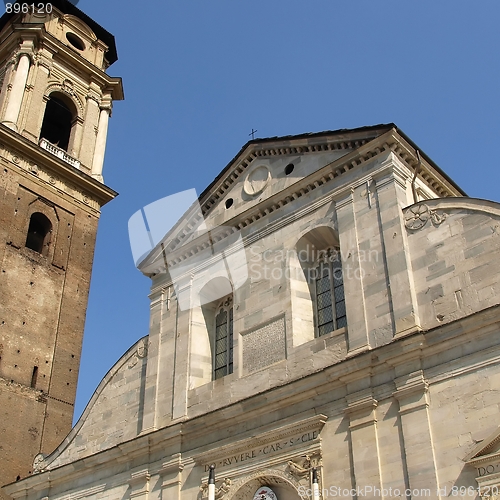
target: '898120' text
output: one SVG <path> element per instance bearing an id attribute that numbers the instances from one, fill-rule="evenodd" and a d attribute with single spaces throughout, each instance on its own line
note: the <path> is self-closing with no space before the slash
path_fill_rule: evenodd
<path id="1" fill-rule="evenodd" d="M 6 13 L 32 13 L 41 14 L 52 13 L 53 7 L 51 3 L 43 2 L 39 2 L 37 3 L 6 3 Z"/>

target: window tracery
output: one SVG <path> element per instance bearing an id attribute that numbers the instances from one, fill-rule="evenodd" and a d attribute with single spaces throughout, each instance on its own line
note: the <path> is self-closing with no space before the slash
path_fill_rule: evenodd
<path id="1" fill-rule="evenodd" d="M 215 334 L 213 370 L 215 380 L 223 377 L 233 372 L 233 316 L 232 297 L 227 297 L 218 306 L 215 318 Z"/>
<path id="2" fill-rule="evenodd" d="M 347 325 L 342 265 L 340 253 L 339 249 L 332 247 L 321 253 L 315 268 L 315 295 L 317 336 L 323 336 Z"/>

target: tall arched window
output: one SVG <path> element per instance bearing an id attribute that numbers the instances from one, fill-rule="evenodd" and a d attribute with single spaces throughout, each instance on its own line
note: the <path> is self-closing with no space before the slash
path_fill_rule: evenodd
<path id="1" fill-rule="evenodd" d="M 339 328 L 347 326 L 342 267 L 340 253 L 337 248 L 331 248 L 321 254 L 315 272 L 315 293 L 317 328 L 318 336 L 325 335 Z"/>
<path id="2" fill-rule="evenodd" d="M 232 298 L 228 297 L 222 301 L 217 309 L 215 319 L 215 332 L 214 355 L 213 367 L 214 379 L 219 379 L 233 372 L 233 315 Z"/>
<path id="3" fill-rule="evenodd" d="M 68 152 L 68 150 L 73 123 L 76 115 L 76 110 L 71 100 L 62 94 L 56 93 L 52 93 L 47 103 L 44 116 L 40 137 L 47 140 L 54 145 Z"/>
<path id="4" fill-rule="evenodd" d="M 25 246 L 43 255 L 47 255 L 50 242 L 50 238 L 52 227 L 50 220 L 43 214 L 39 212 L 36 212 L 31 215 Z"/>

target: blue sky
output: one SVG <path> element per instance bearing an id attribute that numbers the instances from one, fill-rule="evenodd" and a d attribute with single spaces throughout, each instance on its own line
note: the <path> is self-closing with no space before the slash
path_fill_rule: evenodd
<path id="1" fill-rule="evenodd" d="M 251 128 L 257 129 L 256 138 L 347 128 L 394 122 L 471 196 L 500 201 L 497 147 L 500 127 L 499 90 L 500 5 L 497 1 L 429 0 L 410 1 L 398 0 L 246 0 L 80 0 L 78 7 L 115 35 L 119 59 L 107 72 L 124 79 L 125 101 L 115 103 L 109 131 L 104 173 L 105 183 L 120 193 L 118 198 L 103 208 L 99 228 L 81 364 L 75 418 L 80 415 L 103 376 L 133 343 L 148 333 L 149 310 L 148 297 L 150 282 L 135 269 L 128 241 L 127 221 L 135 211 L 159 198 L 194 187 L 200 194 L 249 139 Z"/>

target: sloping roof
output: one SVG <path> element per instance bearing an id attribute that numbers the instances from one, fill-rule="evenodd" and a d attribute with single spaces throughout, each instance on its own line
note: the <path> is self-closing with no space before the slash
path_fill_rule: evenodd
<path id="1" fill-rule="evenodd" d="M 106 59 L 110 65 L 117 61 L 118 58 L 114 36 L 87 15 L 72 4 L 67 0 L 50 0 L 52 5 L 65 14 L 73 15 L 81 20 L 90 27 L 97 37 L 99 39 L 106 44 L 109 48 L 106 54 Z M 16 14 L 12 12 L 10 13 L 5 13 L 0 19 L 0 32 L 4 27 Z M 17 0 L 11 3 L 23 3 L 23 1 Z"/>
<path id="2" fill-rule="evenodd" d="M 383 134 L 394 128 L 414 149 L 418 149 L 423 159 L 424 159 L 455 188 L 463 195 L 467 195 L 446 173 L 441 170 L 435 162 L 422 151 L 418 147 L 406 134 L 393 123 L 389 123 L 348 129 L 341 129 L 311 133 L 304 133 L 296 135 L 278 136 L 263 138 L 252 139 L 245 144 L 235 156 L 209 185 L 198 197 L 201 202 L 205 197 L 214 187 L 249 146 L 262 144 L 263 145 L 274 142 L 281 142 L 294 141 L 302 139 L 309 139 L 318 138 L 335 135 L 341 136 L 342 135 L 354 134 L 366 132 L 373 132 L 375 137 Z"/>
<path id="3" fill-rule="evenodd" d="M 171 241 L 172 246 L 165 247 L 165 240 L 179 228 L 179 224 L 184 223 L 189 219 L 193 223 L 206 217 L 213 208 L 223 197 L 225 192 L 235 183 L 246 168 L 255 158 L 282 155 L 321 152 L 340 145 L 343 151 L 345 142 L 353 152 L 364 150 L 382 137 L 395 139 L 403 147 L 394 149 L 402 161 L 408 163 L 409 168 L 417 169 L 417 149 L 423 161 L 431 170 L 425 169 L 421 176 L 441 197 L 467 196 L 465 192 L 451 179 L 399 129 L 392 123 L 348 129 L 342 129 L 330 131 L 249 140 L 203 192 L 185 213 L 186 217 L 181 218 L 165 235 L 163 239 L 141 261 L 139 268 L 145 273 L 149 264 L 154 264 L 158 254 L 154 251 L 171 252 L 186 238 L 192 227 Z M 352 161 L 342 168 L 353 168 Z M 406 162 L 409 154 L 411 163 Z M 440 192 L 433 184 L 441 187 Z M 257 221 L 261 215 L 257 215 Z M 248 225 L 245 220 L 244 226 Z"/>

